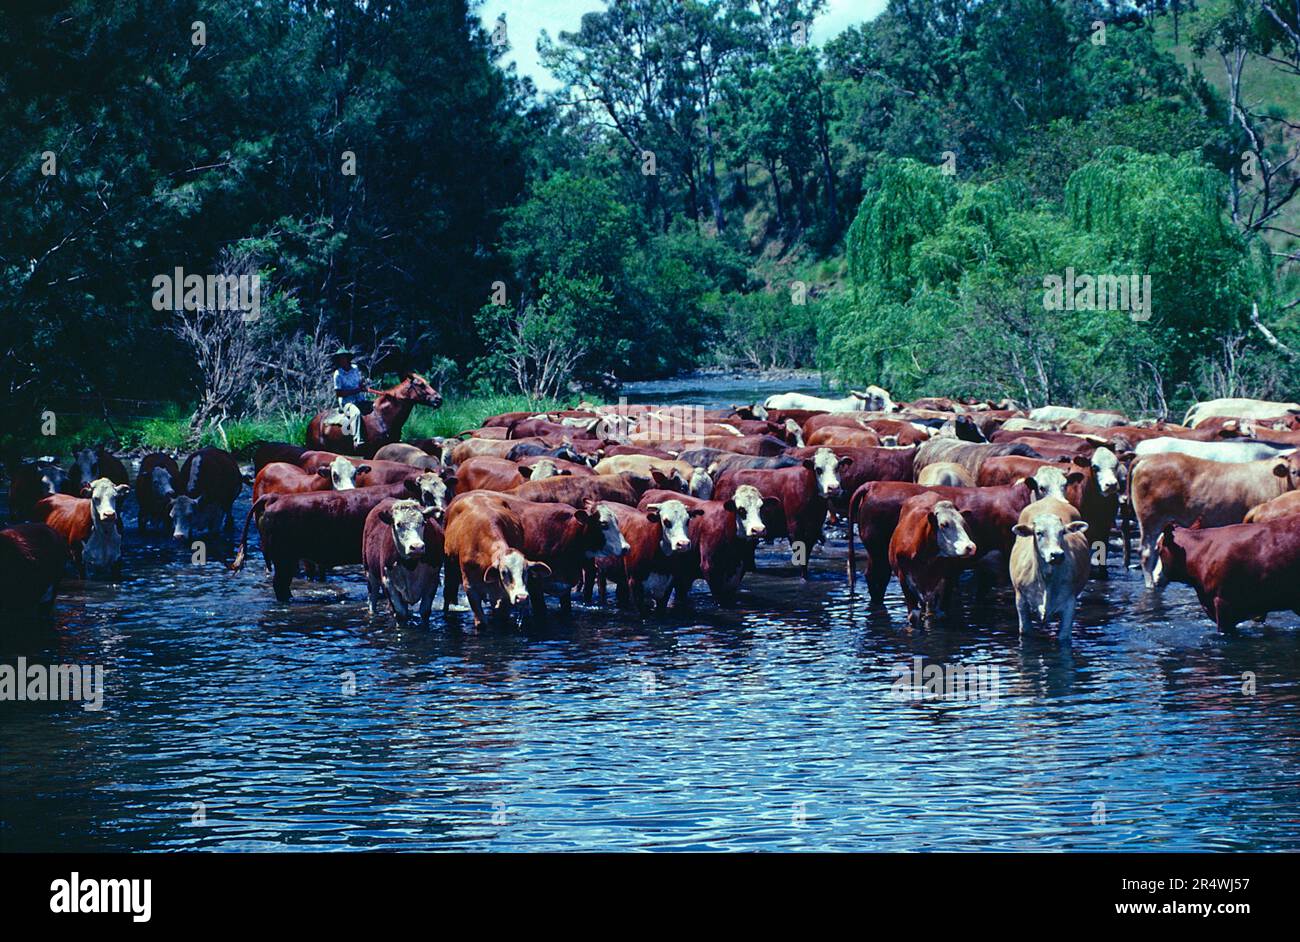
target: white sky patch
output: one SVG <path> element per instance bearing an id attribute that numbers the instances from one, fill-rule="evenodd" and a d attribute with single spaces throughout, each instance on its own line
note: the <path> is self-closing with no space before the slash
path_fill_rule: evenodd
<path id="1" fill-rule="evenodd" d="M 505 13 L 510 48 L 500 60 L 503 65 L 514 61 L 521 76 L 530 76 L 542 92 L 558 89 L 558 81 L 541 65 L 536 46 L 540 32 L 545 29 L 554 41 L 562 31 L 577 31 L 583 14 L 606 9 L 601 0 L 484 0 L 479 11 L 482 22 L 490 31 L 501 14 Z M 887 0 L 828 0 L 824 12 L 814 21 L 811 38 L 814 43 L 820 44 L 834 37 L 848 27 L 873 18 L 885 9 Z"/>

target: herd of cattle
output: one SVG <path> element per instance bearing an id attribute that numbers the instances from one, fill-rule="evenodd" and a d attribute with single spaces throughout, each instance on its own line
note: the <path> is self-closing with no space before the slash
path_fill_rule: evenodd
<path id="1" fill-rule="evenodd" d="M 723 604 L 731 604 L 761 541 L 786 540 L 803 577 L 828 520 L 849 530 L 848 580 L 853 585 L 861 551 L 869 598 L 878 604 L 896 576 L 913 624 L 941 614 L 963 571 L 974 570 L 976 591 L 1010 580 L 1022 631 L 1053 624 L 1068 638 L 1078 596 L 1089 578 L 1105 578 L 1110 538 L 1118 535 L 1127 567 L 1132 521 L 1137 523 L 1141 567 L 1148 587 L 1187 582 L 1221 631 L 1273 611 L 1300 610 L 1300 404 L 1231 398 L 1196 404 L 1181 423 L 1130 420 L 1118 412 L 933 398 L 899 404 L 876 386 L 838 400 L 788 393 L 734 409 L 586 404 L 564 411 L 502 413 L 453 438 L 401 442 L 398 421 L 367 428 L 366 445 L 345 454 L 284 443 L 261 443 L 247 475 L 227 451 L 204 447 L 180 463 L 162 452 L 142 457 L 132 483 L 124 463 L 105 449 L 83 449 L 64 467 L 48 457 L 24 462 L 11 472 L 9 513 L 17 522 L 0 532 L 0 600 L 19 607 L 49 604 L 69 563 L 81 574 L 120 571 L 124 500 L 135 498 L 140 531 L 162 525 L 183 542 L 238 527 L 232 508 L 245 483 L 254 492 L 231 569 L 243 567 L 251 526 L 256 525 L 276 598 L 286 602 L 298 573 L 321 580 L 333 566 L 363 565 L 372 615 L 387 603 L 398 622 L 428 618 L 441 581 L 444 612 L 465 592 L 476 626 L 525 605 L 539 618 L 551 593 L 566 612 L 577 589 L 589 604 L 612 584 L 619 604 L 647 608 L 686 604 L 697 579 Z"/>

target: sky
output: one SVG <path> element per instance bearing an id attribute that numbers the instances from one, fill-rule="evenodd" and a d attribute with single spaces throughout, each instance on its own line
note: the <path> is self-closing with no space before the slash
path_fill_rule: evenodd
<path id="1" fill-rule="evenodd" d="M 480 12 L 482 20 L 490 30 L 502 11 L 506 13 L 508 36 L 511 49 L 501 62 L 515 61 L 521 75 L 531 76 L 540 90 L 548 91 L 557 88 L 556 80 L 540 64 L 536 49 L 538 35 L 544 28 L 554 40 L 560 31 L 576 31 L 584 13 L 604 9 L 605 5 L 601 0 L 484 0 Z M 847 27 L 872 18 L 884 9 L 887 0 L 828 0 L 824 11 L 814 22 L 810 39 L 820 45 Z"/>

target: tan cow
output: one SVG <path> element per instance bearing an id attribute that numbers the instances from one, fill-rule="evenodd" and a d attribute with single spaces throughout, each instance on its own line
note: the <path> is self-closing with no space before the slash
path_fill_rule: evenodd
<path id="1" fill-rule="evenodd" d="M 1080 519 L 1078 511 L 1067 502 L 1053 498 L 1046 498 L 1034 502 L 1023 509 L 1013 531 L 1017 538 L 1009 559 L 1011 581 L 1015 591 L 1020 633 L 1025 635 L 1033 624 L 1044 626 L 1055 616 L 1060 618 L 1059 638 L 1066 639 L 1070 636 L 1078 595 L 1086 584 L 1090 571 L 1090 547 L 1086 532 L 1088 524 Z"/>
<path id="2" fill-rule="evenodd" d="M 953 462 L 939 462 L 925 466 L 917 477 L 917 484 L 928 486 L 974 487 L 976 483 L 972 475 L 962 466 Z"/>
<path id="3" fill-rule="evenodd" d="M 1150 455 L 1136 462 L 1130 476 L 1130 502 L 1139 524 L 1141 556 L 1145 584 L 1149 587 L 1162 587 L 1166 581 L 1161 574 L 1156 542 L 1167 525 L 1214 527 L 1239 523 L 1250 509 L 1300 486 L 1300 452 L 1277 458 L 1238 463 L 1216 462 L 1176 453 Z"/>

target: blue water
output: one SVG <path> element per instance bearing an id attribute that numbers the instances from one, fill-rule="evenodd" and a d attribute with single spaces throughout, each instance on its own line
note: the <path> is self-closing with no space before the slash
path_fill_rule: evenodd
<path id="1" fill-rule="evenodd" d="M 805 585 L 775 546 L 763 551 L 734 611 L 718 610 L 700 583 L 694 610 L 641 618 L 609 608 L 577 606 L 572 620 L 474 633 L 466 613 L 406 631 L 367 617 L 360 569 L 345 569 L 325 583 L 295 582 L 295 602 L 276 605 L 256 555 L 240 575 L 223 570 L 232 548 L 215 544 L 205 566 L 160 537 L 139 538 L 131 525 L 122 582 L 68 581 L 51 625 L 8 620 L 0 637 L 0 662 L 103 664 L 108 669 L 103 710 L 89 713 L 70 703 L 0 703 L 0 847 L 5 850 L 270 849 L 1172 850 L 1300 848 L 1300 620 L 1290 614 L 1244 626 L 1238 638 L 1219 636 L 1183 585 L 1157 596 L 1112 558 L 1109 581 L 1090 584 L 1069 646 L 1049 636 L 1018 637 L 1008 589 L 976 604 L 967 585 L 949 622 L 920 632 L 907 629 L 895 585 L 883 610 L 873 610 L 845 586 L 842 530 L 813 556 L 813 580 Z M 897 664 L 930 663 L 997 668 L 997 681 L 980 700 L 892 698 Z M 709 402 L 711 378 L 654 390 L 656 399 Z M 735 381 L 712 400 L 730 403 L 744 382 Z"/>

